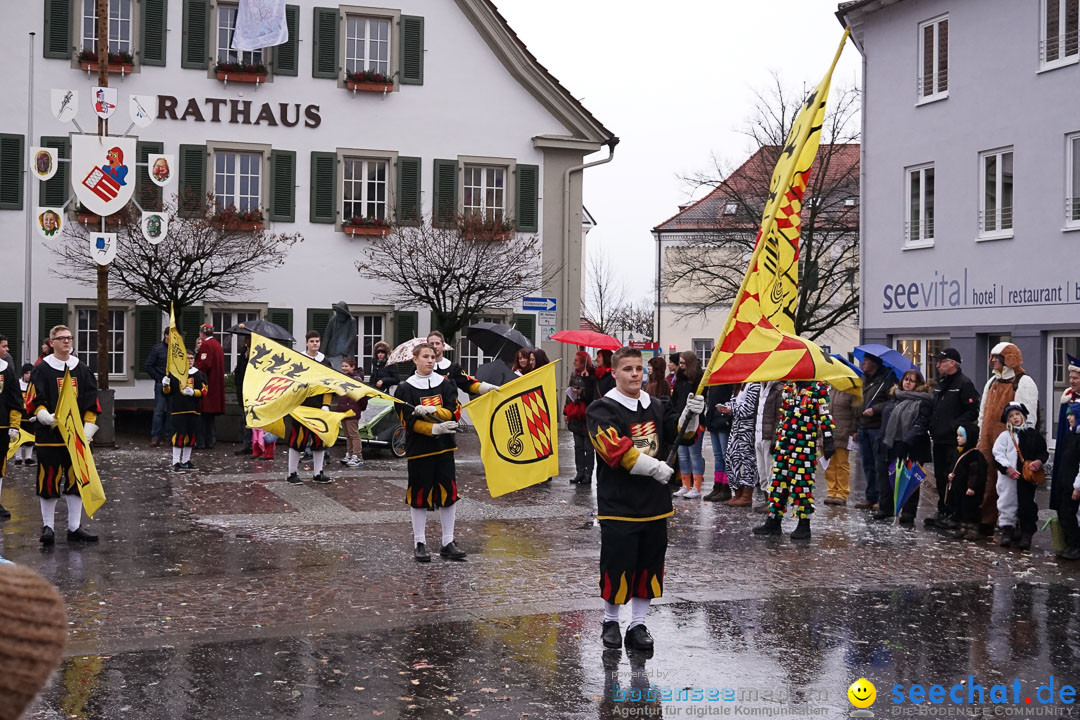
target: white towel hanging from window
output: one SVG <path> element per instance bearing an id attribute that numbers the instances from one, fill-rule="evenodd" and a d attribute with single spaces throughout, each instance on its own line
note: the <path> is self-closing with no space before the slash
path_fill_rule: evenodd
<path id="1" fill-rule="evenodd" d="M 236 22 L 231 48 L 235 50 L 250 51 L 282 44 L 288 40 L 285 6 L 286 0 L 239 0 Z"/>

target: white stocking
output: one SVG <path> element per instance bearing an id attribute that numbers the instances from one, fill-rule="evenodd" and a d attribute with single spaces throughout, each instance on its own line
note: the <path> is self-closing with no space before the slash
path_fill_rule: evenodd
<path id="1" fill-rule="evenodd" d="M 318 475 L 322 472 L 325 455 L 326 450 L 313 450 L 313 471 L 314 475 Z"/>
<path id="2" fill-rule="evenodd" d="M 411 508 L 411 517 L 414 536 L 414 543 L 426 543 L 426 537 L 425 533 L 426 525 L 426 509 Z"/>
<path id="3" fill-rule="evenodd" d="M 298 472 L 301 454 L 300 452 L 290 447 L 288 453 L 288 467 L 290 475 Z"/>
<path id="4" fill-rule="evenodd" d="M 631 615 L 631 619 L 628 630 L 636 626 L 645 624 L 645 621 L 649 608 L 651 602 L 649 598 L 642 598 L 634 597 L 630 599 Z"/>
<path id="5" fill-rule="evenodd" d="M 65 495 L 68 509 L 68 531 L 74 531 L 78 530 L 81 524 L 82 502 L 80 495 Z"/>
<path id="6" fill-rule="evenodd" d="M 39 502 L 41 511 L 43 525 L 50 528 L 54 528 L 55 509 L 58 501 L 57 499 L 51 499 L 39 498 Z"/>
<path id="7" fill-rule="evenodd" d="M 440 517 L 442 533 L 442 545 L 445 546 L 454 541 L 454 536 L 456 513 L 456 504 L 448 507 L 444 507 L 440 508 Z"/>

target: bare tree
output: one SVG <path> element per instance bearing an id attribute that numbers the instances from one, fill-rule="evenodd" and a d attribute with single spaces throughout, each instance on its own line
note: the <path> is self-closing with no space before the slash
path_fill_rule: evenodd
<path id="1" fill-rule="evenodd" d="M 458 333 L 482 312 L 511 306 L 555 277 L 559 269 L 542 264 L 540 236 L 515 233 L 511 222 L 488 223 L 459 220 L 450 226 L 433 226 L 427 218 L 416 227 L 394 226 L 385 237 L 373 237 L 355 266 L 362 277 L 377 281 L 384 290 L 379 297 L 400 307 L 427 307 L 431 310 L 433 327 L 443 332 L 448 342 L 452 342 Z"/>
<path id="2" fill-rule="evenodd" d="M 269 233 L 259 229 L 248 229 L 252 223 L 237 219 L 234 214 L 217 214 L 212 196 L 208 196 L 204 211 L 177 213 L 176 197 L 160 213 L 169 217 L 165 238 L 157 245 L 150 244 L 143 235 L 140 214 L 129 208 L 111 217 L 120 223 L 108 230 L 117 234 L 117 253 L 109 268 L 110 282 L 119 288 L 119 297 L 140 298 L 165 312 L 175 303 L 176 310 L 204 301 L 235 300 L 255 291 L 253 280 L 258 273 L 283 264 L 290 248 L 304 239 L 298 234 Z M 96 265 L 87 251 L 91 230 L 77 223 L 69 223 L 63 237 L 48 248 L 58 257 L 52 272 L 60 277 L 93 286 Z M 185 201 L 184 208 L 192 206 Z"/>
<path id="3" fill-rule="evenodd" d="M 617 316 L 616 324 L 618 329 L 636 336 L 643 341 L 652 341 L 655 336 L 655 314 L 655 306 L 650 298 L 644 298 L 635 303 L 624 303 Z"/>
<path id="4" fill-rule="evenodd" d="M 598 249 L 591 254 L 588 261 L 582 311 L 584 317 L 602 333 L 610 334 L 620 328 L 619 322 L 626 305 L 626 285 L 617 279 L 615 269 L 610 259 L 604 251 Z"/>
<path id="5" fill-rule="evenodd" d="M 719 209 L 713 217 L 699 217 L 685 244 L 668 248 L 663 276 L 664 287 L 677 288 L 686 299 L 675 312 L 682 316 L 705 316 L 711 311 L 729 311 L 746 270 L 768 194 L 771 175 L 794 120 L 805 100 L 805 95 L 791 93 L 776 75 L 767 92 L 757 94 L 754 111 L 744 131 L 754 145 L 752 157 L 737 169 L 717 162 L 713 171 L 686 178 L 694 188 L 711 187 L 719 201 L 701 206 Z M 859 297 L 858 276 L 859 230 L 857 201 L 859 196 L 858 130 L 859 92 L 856 88 L 833 88 L 818 150 L 802 206 L 799 260 L 799 299 L 794 332 L 813 340 L 836 325 L 857 319 Z"/>

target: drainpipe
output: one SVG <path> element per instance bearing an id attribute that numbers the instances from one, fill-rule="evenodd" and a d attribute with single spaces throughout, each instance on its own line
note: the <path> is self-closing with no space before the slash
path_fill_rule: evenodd
<path id="1" fill-rule="evenodd" d="M 611 137 L 606 141 L 609 151 L 609 156 L 605 159 L 570 167 L 565 171 L 564 178 L 562 245 L 564 264 L 562 289 L 563 305 L 563 330 L 573 330 L 578 328 L 581 320 L 575 319 L 572 324 L 569 317 L 571 303 L 569 303 L 570 287 L 570 278 L 568 270 L 570 241 L 570 180 L 573 173 L 581 172 L 585 169 L 608 163 L 613 160 L 615 148 L 619 141 L 619 137 Z"/>

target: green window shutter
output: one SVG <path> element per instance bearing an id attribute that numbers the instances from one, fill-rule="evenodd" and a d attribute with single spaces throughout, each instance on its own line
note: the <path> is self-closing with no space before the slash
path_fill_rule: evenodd
<path id="1" fill-rule="evenodd" d="M 207 151 L 205 145 L 179 145 L 179 185 L 180 205 L 179 214 L 184 217 L 193 217 L 202 213 L 206 194 L 206 173 Z"/>
<path id="2" fill-rule="evenodd" d="M 321 335 L 325 333 L 328 325 L 333 317 L 333 311 L 329 309 L 323 309 L 307 308 L 307 332 L 316 331 Z"/>
<path id="3" fill-rule="evenodd" d="M 446 227 L 452 225 L 458 214 L 457 207 L 457 187 L 458 165 L 456 160 L 435 159 L 434 163 L 432 221 L 432 225 L 438 227 Z"/>
<path id="4" fill-rule="evenodd" d="M 518 164 L 516 168 L 516 223 L 518 231 L 527 232 L 538 232 L 538 225 L 539 166 L 535 165 L 526 165 Z"/>
<path id="5" fill-rule="evenodd" d="M 313 36 L 313 55 L 312 76 L 318 78 L 338 78 L 339 74 L 338 57 L 339 15 L 337 7 L 328 8 L 314 7 Z"/>
<path id="6" fill-rule="evenodd" d="M 187 349 L 193 352 L 195 343 L 199 333 L 199 328 L 205 321 L 205 312 L 203 307 L 194 307 L 190 306 L 182 308 L 178 322 L 178 329 L 184 340 Z"/>
<path id="7" fill-rule="evenodd" d="M 272 150 L 270 156 L 270 199 L 269 220 L 273 222 L 295 222 L 295 199 L 296 151 Z"/>
<path id="8" fill-rule="evenodd" d="M 0 334 L 4 335 L 9 341 L 9 351 L 17 366 L 22 363 L 22 304 L 15 302 L 0 302 Z M 20 375 L 18 367 L 16 368 L 16 376 Z"/>
<path id="9" fill-rule="evenodd" d="M 51 329 L 57 325 L 68 325 L 68 308 L 66 304 L 62 303 L 39 303 L 39 315 L 38 332 L 41 340 L 48 339 Z M 35 346 L 30 354 L 36 359 L 39 348 Z"/>
<path id="10" fill-rule="evenodd" d="M 280 326 L 292 334 L 293 322 L 293 308 L 269 308 L 267 311 L 267 320 Z"/>
<path id="11" fill-rule="evenodd" d="M 397 197 L 396 220 L 398 225 L 415 226 L 420 225 L 421 213 L 421 159 L 416 157 L 399 157 L 397 168 Z"/>
<path id="12" fill-rule="evenodd" d="M 403 15 L 400 20 L 401 34 L 401 59 L 399 80 L 400 84 L 417 85 L 423 85 L 424 53 L 424 17 Z"/>
<path id="13" fill-rule="evenodd" d="M 135 199 L 145 210 L 160 210 L 162 207 L 163 189 L 151 181 L 149 176 L 150 168 L 136 166 L 135 171 L 136 176 Z M 136 147 L 137 163 L 148 163 L 150 154 L 162 154 L 164 150 L 163 142 L 150 142 L 138 141 Z"/>
<path id="14" fill-rule="evenodd" d="M 167 0 L 142 0 L 141 29 L 142 38 L 141 45 L 141 61 L 143 65 L 160 66 L 166 66 L 167 14 Z"/>
<path id="15" fill-rule="evenodd" d="M 301 9 L 295 5 L 286 5 L 286 23 L 289 37 L 285 43 L 275 46 L 273 52 L 273 75 L 288 76 L 298 76 L 299 13 Z"/>
<path id="16" fill-rule="evenodd" d="M 43 57 L 47 58 L 70 59 L 72 55 L 72 12 L 73 0 L 44 0 L 44 26 Z"/>
<path id="17" fill-rule="evenodd" d="M 0 134 L 0 210 L 20 210 L 23 206 L 24 168 L 25 156 L 25 136 L 13 134 Z"/>
<path id="18" fill-rule="evenodd" d="M 184 0 L 181 68 L 204 69 L 209 68 L 209 39 L 211 14 L 209 0 Z"/>
<path id="19" fill-rule="evenodd" d="M 163 319 L 161 311 L 154 306 L 140 305 L 135 307 L 135 342 L 134 373 L 136 378 L 145 379 L 151 377 L 143 371 L 145 363 L 150 353 L 162 337 Z"/>
<path id="20" fill-rule="evenodd" d="M 529 314 L 514 314 L 512 321 L 514 327 L 520 332 L 535 346 L 536 342 L 535 331 L 536 319 L 535 315 Z"/>
<path id="21" fill-rule="evenodd" d="M 336 219 L 337 198 L 336 193 L 337 167 L 337 157 L 335 153 L 312 151 L 311 156 L 310 205 L 309 221 L 313 223 L 334 223 Z"/>
<path id="22" fill-rule="evenodd" d="M 58 163 L 57 171 L 51 180 L 40 182 L 40 199 L 43 206 L 61 207 L 69 197 L 70 187 L 69 181 L 70 163 Z M 56 149 L 58 158 L 70 159 L 71 153 L 71 144 L 68 136 L 45 136 L 41 138 L 41 146 Z"/>

